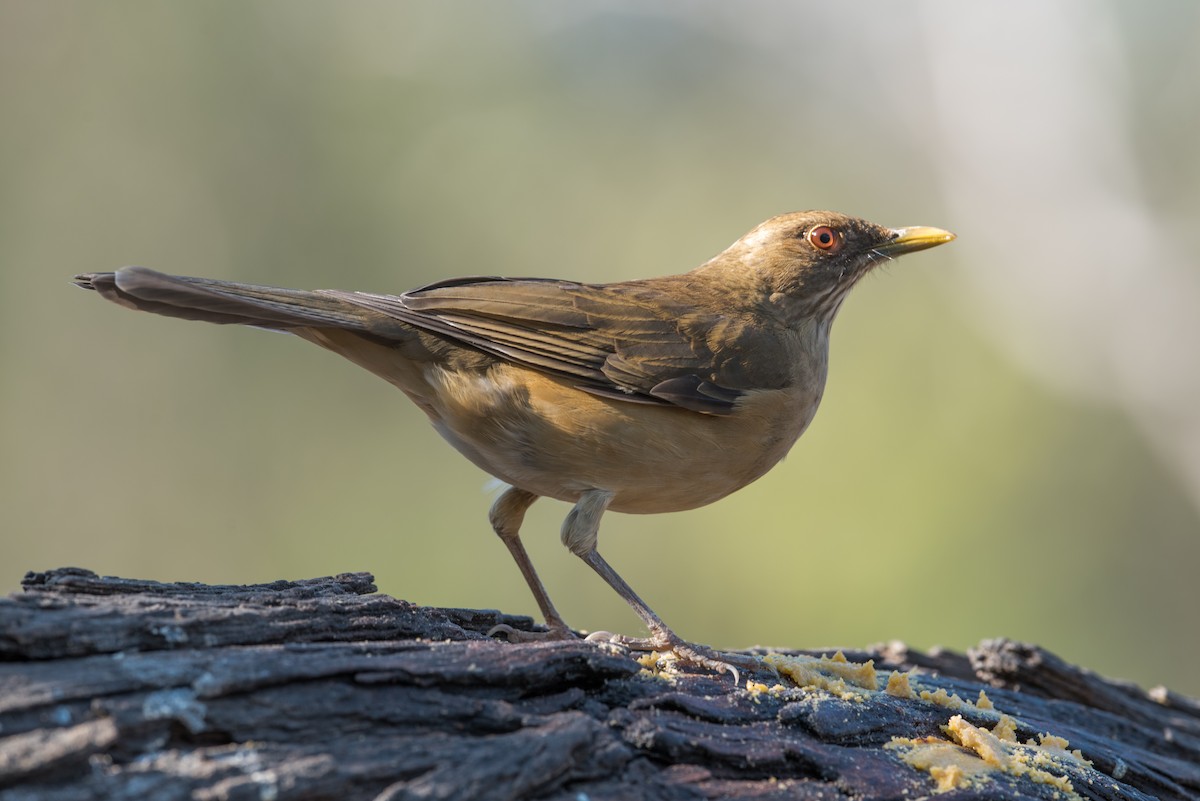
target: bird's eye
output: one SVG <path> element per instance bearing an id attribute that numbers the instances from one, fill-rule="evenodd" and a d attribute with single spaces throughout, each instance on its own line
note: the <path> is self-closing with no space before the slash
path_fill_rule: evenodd
<path id="1" fill-rule="evenodd" d="M 811 245 L 819 250 L 830 252 L 835 252 L 841 247 L 843 240 L 842 234 L 831 227 L 822 225 L 810 229 L 807 234 L 807 239 Z"/>

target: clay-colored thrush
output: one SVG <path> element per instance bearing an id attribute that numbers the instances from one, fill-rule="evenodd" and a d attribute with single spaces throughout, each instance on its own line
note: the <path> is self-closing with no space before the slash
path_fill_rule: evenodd
<path id="1" fill-rule="evenodd" d="M 443 438 L 479 467 L 510 485 L 490 509 L 491 524 L 516 561 L 537 601 L 552 637 L 573 636 L 549 598 L 518 536 L 527 508 L 541 495 L 575 504 L 562 524 L 562 541 L 631 604 L 651 632 L 648 640 L 619 639 L 723 670 L 734 659 L 680 639 L 597 553 L 598 526 L 604 512 L 656 513 L 695 508 L 720 499 L 762 476 L 784 456 L 810 423 L 824 391 L 830 326 L 849 289 L 875 265 L 898 255 L 948 243 L 955 235 L 929 227 L 890 229 L 830 211 L 788 213 L 765 221 L 708 262 L 685 274 L 608 284 L 486 276 L 449 279 L 397 295 L 328 290 L 304 291 L 167 275 L 139 267 L 77 276 L 76 283 L 126 307 L 174 317 L 282 330 L 329 349 L 394 384 L 422 409 Z"/>

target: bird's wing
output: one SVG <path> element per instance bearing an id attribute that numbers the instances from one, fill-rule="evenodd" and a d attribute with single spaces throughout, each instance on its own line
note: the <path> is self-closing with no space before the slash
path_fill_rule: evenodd
<path id="1" fill-rule="evenodd" d="M 704 313 L 651 286 L 636 283 L 595 285 L 545 279 L 513 279 L 483 277 L 458 279 L 432 284 L 398 296 L 324 290 L 320 291 L 509 361 L 571 380 L 584 391 L 625 401 L 679 407 L 707 414 L 728 415 L 745 389 L 737 355 L 713 343 L 736 340 L 735 324 L 721 315 Z"/>

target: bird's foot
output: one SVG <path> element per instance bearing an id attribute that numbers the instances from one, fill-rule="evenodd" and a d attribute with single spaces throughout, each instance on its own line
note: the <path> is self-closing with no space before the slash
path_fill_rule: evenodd
<path id="1" fill-rule="evenodd" d="M 545 631 L 531 631 L 516 629 L 506 624 L 498 624 L 487 631 L 487 637 L 503 637 L 512 643 L 557 641 L 578 639 L 577 635 L 564 623 L 550 623 Z"/>
<path id="2" fill-rule="evenodd" d="M 735 684 L 740 684 L 740 671 L 755 674 L 765 672 L 776 672 L 773 667 L 754 655 L 722 652 L 712 648 L 683 640 L 668 629 L 647 638 L 634 638 L 602 631 L 589 634 L 584 640 L 614 643 L 636 651 L 673 653 L 677 661 L 715 671 L 732 675 Z"/>

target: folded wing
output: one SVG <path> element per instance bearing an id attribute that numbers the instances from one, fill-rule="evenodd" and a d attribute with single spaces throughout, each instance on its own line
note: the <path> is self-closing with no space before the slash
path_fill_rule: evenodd
<path id="1" fill-rule="evenodd" d="M 484 277 L 453 280 L 427 286 L 399 296 L 324 290 L 320 293 L 357 305 L 524 366 L 567 378 L 587 392 L 626 401 L 679 407 L 718 416 L 731 413 L 746 387 L 722 378 L 736 378 L 736 355 L 717 353 L 708 345 L 713 328 L 730 324 L 719 315 L 707 315 L 646 284 L 593 285 L 545 279 L 513 279 Z"/>

